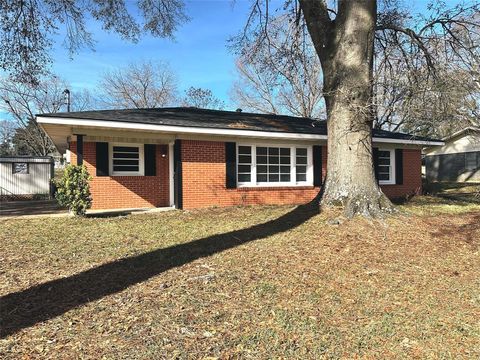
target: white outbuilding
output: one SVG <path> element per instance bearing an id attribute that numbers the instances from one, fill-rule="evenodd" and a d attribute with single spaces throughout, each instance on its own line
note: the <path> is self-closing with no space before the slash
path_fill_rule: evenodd
<path id="1" fill-rule="evenodd" d="M 441 181 L 454 182 L 480 182 L 480 128 L 476 127 L 468 127 L 442 140 L 446 143 L 442 146 L 436 146 L 425 149 L 426 179 L 431 182 Z"/>
<path id="2" fill-rule="evenodd" d="M 51 191 L 51 180 L 54 174 L 54 159 L 50 157 L 24 156 L 18 156 L 14 157 L 0 157 L 0 200 L 19 199 L 32 199 L 38 196 L 44 197 L 50 195 Z"/>

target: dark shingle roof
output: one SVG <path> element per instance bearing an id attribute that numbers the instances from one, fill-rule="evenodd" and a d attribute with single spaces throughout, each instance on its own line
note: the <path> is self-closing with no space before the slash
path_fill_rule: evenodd
<path id="1" fill-rule="evenodd" d="M 172 108 L 156 108 L 88 111 L 63 113 L 42 114 L 38 116 L 47 117 L 60 117 L 65 118 L 110 121 L 174 126 L 225 129 L 249 130 L 274 132 L 327 135 L 327 124 L 325 120 L 318 120 L 307 118 L 268 114 L 262 114 L 232 111 L 226 111 L 203 109 L 191 107 L 174 107 Z M 404 140 L 437 141 L 426 137 L 419 137 L 408 134 L 378 130 L 373 130 L 373 137 Z"/>

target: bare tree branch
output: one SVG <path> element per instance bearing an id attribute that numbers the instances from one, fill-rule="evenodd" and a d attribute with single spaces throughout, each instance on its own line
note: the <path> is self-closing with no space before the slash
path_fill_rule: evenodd
<path id="1" fill-rule="evenodd" d="M 103 78 L 100 83 L 100 87 L 104 95 L 103 103 L 107 106 L 117 108 L 149 108 L 162 107 L 172 105 L 176 102 L 177 94 L 177 80 L 175 75 L 168 64 L 164 62 L 157 62 L 145 61 L 131 64 L 124 68 L 117 69 L 104 74 Z"/>
<path id="2" fill-rule="evenodd" d="M 64 95 L 64 90 L 68 88 L 68 84 L 62 80 L 53 76 L 42 79 L 37 86 L 26 84 L 22 84 L 8 78 L 4 78 L 0 79 L 0 108 L 7 112 L 13 120 L 17 128 L 14 139 L 17 147 L 19 146 L 25 149 L 20 151 L 22 155 L 49 155 L 55 152 L 54 146 L 44 132 L 35 121 L 35 115 L 39 113 L 55 113 L 66 109 L 66 105 Z M 77 95 L 77 92 L 72 92 L 72 110 L 85 110 L 93 107 L 93 99 L 89 93 L 85 90 Z"/>
<path id="3" fill-rule="evenodd" d="M 207 89 L 191 87 L 185 91 L 185 96 L 182 101 L 182 106 L 191 106 L 204 109 L 214 109 L 221 110 L 225 108 L 225 103 L 219 99 L 215 97 L 210 89 Z"/>
<path id="4" fill-rule="evenodd" d="M 49 53 L 52 47 L 54 35 L 58 34 L 61 26 L 66 33 L 64 45 L 72 57 L 81 47 L 93 48 L 94 40 L 86 25 L 86 18 L 90 16 L 101 23 L 104 29 L 119 34 L 122 38 L 134 42 L 138 40 L 143 31 L 159 37 L 172 37 L 177 28 L 189 19 L 185 13 L 185 6 L 183 0 L 138 0 L 137 4 L 141 17 L 136 17 L 130 13 L 125 0 L 108 1 L 104 0 L 0 0 L 0 67 L 18 81 L 38 85 L 40 78 L 46 74 L 51 60 Z"/>

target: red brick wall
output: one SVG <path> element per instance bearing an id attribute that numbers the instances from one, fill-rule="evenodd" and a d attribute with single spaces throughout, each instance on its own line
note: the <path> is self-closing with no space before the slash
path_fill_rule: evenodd
<path id="1" fill-rule="evenodd" d="M 318 192 L 320 188 L 310 187 L 281 188 L 283 187 L 226 189 L 225 142 L 198 141 L 182 140 L 183 194 L 183 205 L 185 209 L 214 206 L 250 205 L 261 204 L 298 204 L 307 202 L 313 199 Z M 323 163 L 324 167 L 323 171 L 325 175 L 326 167 L 326 148 L 322 148 L 322 155 L 324 159 Z"/>
<path id="2" fill-rule="evenodd" d="M 314 198 L 320 189 L 313 187 L 274 187 L 226 189 L 225 142 L 182 140 L 183 194 L 183 207 L 187 209 L 215 206 L 250 205 L 261 204 L 298 204 L 307 202 Z M 91 182 L 91 190 L 93 197 L 93 209 L 152 207 L 169 206 L 169 162 L 168 145 L 157 145 L 157 176 L 152 177 L 132 176 L 96 177 L 95 161 L 95 143 L 84 142 L 84 162 L 93 178 Z M 391 199 L 421 193 L 421 150 L 404 149 L 403 159 L 404 177 L 404 185 L 383 185 L 382 189 Z M 326 147 L 322 148 L 322 178 L 326 176 L 327 152 Z M 72 164 L 76 164 L 76 143 L 72 142 L 71 147 L 72 154 L 71 159 Z"/>
<path id="3" fill-rule="evenodd" d="M 185 209 L 213 206 L 220 206 L 266 204 L 298 204 L 307 202 L 314 198 L 320 188 L 308 187 L 293 187 L 247 188 L 225 189 L 226 176 L 225 165 L 225 144 L 221 142 L 200 141 L 182 140 L 183 181 L 183 204 Z M 389 198 L 397 198 L 421 193 L 421 150 L 404 149 L 403 161 L 404 175 L 403 185 L 381 185 L 382 189 Z M 322 153 L 322 178 L 326 177 L 327 149 L 323 146 Z"/>
<path id="4" fill-rule="evenodd" d="M 84 142 L 84 163 L 93 179 L 90 184 L 93 201 L 92 204 L 92 209 L 106 209 L 137 208 L 158 207 L 169 206 L 169 157 L 167 145 L 156 145 L 156 176 L 114 176 L 96 177 L 96 146 L 94 142 Z M 70 146 L 71 154 L 71 163 L 76 165 L 76 142 L 72 142 Z M 167 155 L 162 158 L 162 154 Z"/>
<path id="5" fill-rule="evenodd" d="M 398 198 L 402 198 L 406 196 L 421 194 L 422 189 L 421 168 L 421 149 L 403 149 L 403 185 L 382 185 L 381 187 L 384 193 L 391 199 Z"/>

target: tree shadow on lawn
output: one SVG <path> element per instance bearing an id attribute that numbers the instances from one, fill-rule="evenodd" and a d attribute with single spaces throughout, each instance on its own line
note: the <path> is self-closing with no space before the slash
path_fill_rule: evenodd
<path id="1" fill-rule="evenodd" d="M 480 183 L 446 183 L 439 182 L 435 183 L 428 183 L 424 184 L 424 189 L 427 194 L 435 197 L 440 200 L 444 200 L 448 203 L 449 202 L 456 202 L 456 205 L 465 205 L 480 204 Z"/>
<path id="2" fill-rule="evenodd" d="M 399 205 L 418 205 L 422 206 L 437 205 L 441 206 L 443 205 L 466 206 L 471 206 L 480 205 L 480 195 L 468 193 L 440 194 L 436 194 L 427 195 L 419 196 L 415 196 L 411 198 L 405 199 L 407 198 L 395 199 L 393 200 L 394 204 Z"/>
<path id="3" fill-rule="evenodd" d="M 476 251 L 480 245 L 480 238 L 476 235 L 480 230 L 480 213 L 471 213 L 464 215 L 470 218 L 468 222 L 464 224 L 455 225 L 447 227 L 441 227 L 431 233 L 436 237 L 440 237 L 450 239 L 454 238 L 460 235 L 463 241 L 472 246 Z"/>
<path id="4" fill-rule="evenodd" d="M 469 193 L 443 193 L 441 194 L 436 194 L 437 197 L 442 198 L 448 201 L 454 201 L 464 205 L 480 204 L 480 192 L 479 194 Z"/>
<path id="5" fill-rule="evenodd" d="M 104 297 L 121 291 L 131 286 L 147 280 L 168 270 L 249 242 L 262 239 L 295 228 L 320 212 L 319 205 L 319 195 L 313 200 L 309 203 L 297 207 L 288 213 L 276 219 L 247 228 L 211 236 L 186 243 L 156 250 L 136 256 L 116 260 L 65 278 L 58 279 L 34 286 L 24 290 L 6 295 L 0 298 L 0 339 L 20 330 L 63 314 L 72 309 Z"/>

